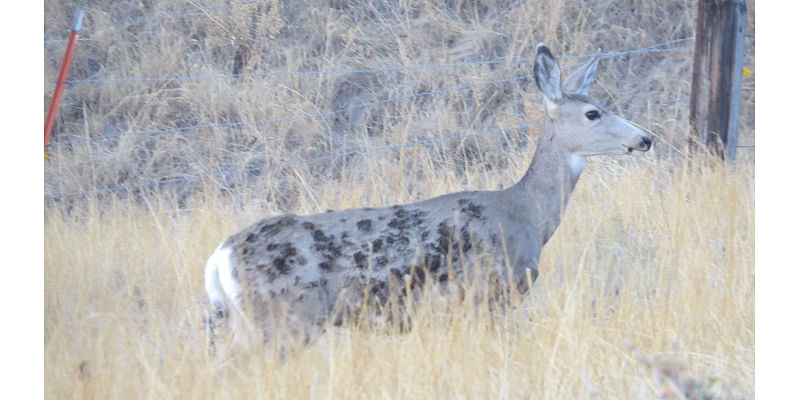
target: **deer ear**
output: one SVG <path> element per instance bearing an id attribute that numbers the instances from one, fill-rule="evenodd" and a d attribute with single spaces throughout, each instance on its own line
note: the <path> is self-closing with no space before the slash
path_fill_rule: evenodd
<path id="1" fill-rule="evenodd" d="M 551 103 L 559 103 L 562 98 L 562 92 L 560 82 L 561 74 L 559 65 L 546 45 L 540 43 L 537 48 L 534 65 L 534 75 L 537 86 L 540 90 Z"/>
<path id="2" fill-rule="evenodd" d="M 597 70 L 597 66 L 600 58 L 600 48 L 593 59 L 581 66 L 567 77 L 563 86 L 565 91 L 579 94 L 588 95 L 591 88 L 594 83 Z"/>

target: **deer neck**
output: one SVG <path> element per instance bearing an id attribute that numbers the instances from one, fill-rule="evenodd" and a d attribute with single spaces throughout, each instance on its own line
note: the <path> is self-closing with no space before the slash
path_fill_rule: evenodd
<path id="1" fill-rule="evenodd" d="M 555 138 L 556 126 L 548 119 L 537 142 L 537 146 L 531 163 L 522 179 L 509 189 L 510 193 L 528 213 L 529 217 L 533 219 L 533 226 L 540 227 L 539 237 L 543 246 L 558 226 L 565 211 L 570 196 L 585 165 L 585 158 L 571 153 L 564 149 Z"/>

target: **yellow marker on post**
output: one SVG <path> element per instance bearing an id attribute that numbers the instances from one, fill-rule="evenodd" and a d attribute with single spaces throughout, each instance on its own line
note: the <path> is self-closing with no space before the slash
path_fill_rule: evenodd
<path id="1" fill-rule="evenodd" d="M 743 67 L 743 71 L 742 72 L 743 76 L 752 76 L 752 71 L 745 67 Z"/>

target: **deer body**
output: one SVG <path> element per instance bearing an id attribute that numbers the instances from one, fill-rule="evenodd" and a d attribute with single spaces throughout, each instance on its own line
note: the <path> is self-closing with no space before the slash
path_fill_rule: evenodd
<path id="1" fill-rule="evenodd" d="M 558 64 L 544 45 L 539 45 L 534 68 L 537 85 L 546 97 L 548 114 L 530 166 L 519 182 L 506 190 L 453 193 L 414 203 L 381 208 L 362 208 L 306 216 L 284 215 L 265 219 L 230 237 L 219 246 L 206 265 L 206 289 L 212 304 L 221 316 L 232 314 L 266 335 L 279 324 L 310 337 L 327 322 L 335 323 L 345 314 L 360 311 L 365 297 L 381 306 L 394 296 L 403 297 L 402 288 L 410 286 L 414 290 L 429 280 L 441 288 L 479 276 L 496 285 L 512 286 L 524 293 L 529 289 L 528 278 L 537 279 L 540 252 L 560 223 L 570 196 L 584 167 L 586 156 L 597 154 L 628 154 L 634 150 L 647 151 L 652 143 L 644 132 L 599 106 L 586 96 L 593 81 L 598 59 L 592 60 L 574 73 L 562 84 Z"/>

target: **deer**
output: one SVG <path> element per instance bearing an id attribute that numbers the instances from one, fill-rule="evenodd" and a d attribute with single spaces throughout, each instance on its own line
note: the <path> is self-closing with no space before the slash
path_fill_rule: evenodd
<path id="1" fill-rule="evenodd" d="M 590 155 L 629 155 L 650 150 L 653 141 L 642 129 L 608 110 L 589 97 L 601 52 L 579 67 L 562 82 L 560 65 L 545 44 L 538 44 L 533 68 L 536 85 L 545 98 L 546 115 L 531 162 L 521 179 L 511 186 L 500 190 L 454 192 L 414 203 L 378 208 L 360 208 L 306 215 L 285 214 L 266 218 L 229 237 L 216 248 L 205 265 L 205 288 L 211 304 L 213 318 L 222 323 L 227 321 L 236 336 L 250 330 L 262 335 L 265 342 L 280 327 L 288 328 L 291 335 L 299 335 L 306 343 L 324 332 L 327 324 L 339 325 L 345 317 L 364 311 L 365 298 L 379 307 L 392 300 L 411 301 L 425 283 L 444 288 L 479 277 L 491 285 L 514 289 L 524 296 L 538 276 L 540 252 L 562 221 L 569 199 Z"/>

